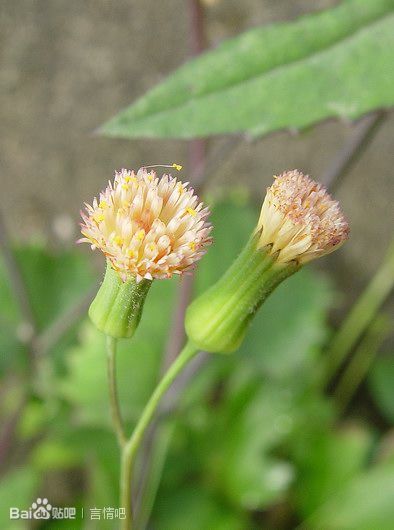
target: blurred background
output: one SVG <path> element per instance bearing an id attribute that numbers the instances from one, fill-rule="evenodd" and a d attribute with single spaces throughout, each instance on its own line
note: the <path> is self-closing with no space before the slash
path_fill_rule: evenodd
<path id="1" fill-rule="evenodd" d="M 75 244 L 82 202 L 91 202 L 117 168 L 176 162 L 184 165 L 180 178 L 192 181 L 204 165 L 205 200 L 214 203 L 215 243 L 199 269 L 193 286 L 191 280 L 161 282 L 153 290 L 135 343 L 122 342 L 120 357 L 120 395 L 129 427 L 133 425 L 163 366 L 182 343 L 182 309 L 192 292 L 203 290 L 215 280 L 237 253 L 256 222 L 259 204 L 273 175 L 295 167 L 326 183 L 340 202 L 351 226 L 351 238 L 340 251 L 301 272 L 280 288 L 262 310 L 240 352 L 230 358 L 199 359 L 191 373 L 185 394 L 178 389 L 161 421 L 155 423 L 140 459 L 141 480 L 136 492 L 139 527 L 162 530 L 337 529 L 389 530 L 394 528 L 394 401 L 393 316 L 394 250 L 387 255 L 393 232 L 394 181 L 392 175 L 393 114 L 388 110 L 373 112 L 355 121 L 331 118 L 300 132 L 288 129 L 253 140 L 243 136 L 209 138 L 206 142 L 166 139 L 121 139 L 104 137 L 96 129 L 161 81 L 203 47 L 210 48 L 253 27 L 282 22 L 338 5 L 336 0 L 200 0 L 90 1 L 62 0 L 2 0 L 0 10 L 0 150 L 2 194 L 0 232 L 0 420 L 0 526 L 6 530 L 29 528 L 116 528 L 116 522 L 105 518 L 90 520 L 89 508 L 117 507 L 117 447 L 108 420 L 104 342 L 85 318 L 87 307 L 99 283 L 104 265 L 102 258 Z M 85 508 L 85 517 L 74 521 L 9 521 L 9 507 L 28 508 L 38 496 L 47 497 L 53 506 Z M 318 377 L 330 354 L 342 360 L 322 388 Z"/>

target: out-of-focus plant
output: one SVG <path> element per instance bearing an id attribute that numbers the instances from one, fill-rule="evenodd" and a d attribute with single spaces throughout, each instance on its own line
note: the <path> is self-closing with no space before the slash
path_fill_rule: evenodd
<path id="1" fill-rule="evenodd" d="M 205 220 L 209 212 L 183 184 L 165 174 L 160 180 L 150 169 L 142 168 L 136 173 L 125 170 L 115 173 L 115 180 L 87 209 L 81 231 L 84 237 L 81 241 L 101 250 L 107 258 L 107 269 L 103 283 L 89 310 L 90 317 L 95 326 L 107 336 L 108 368 L 108 379 L 112 420 L 121 450 L 121 474 L 120 478 L 121 504 L 126 510 L 126 516 L 121 528 L 132 529 L 134 516 L 131 507 L 131 487 L 133 483 L 135 460 L 145 433 L 164 395 L 177 376 L 200 350 L 216 353 L 233 352 L 242 344 L 249 324 L 262 304 L 281 282 L 299 270 L 303 264 L 333 251 L 340 247 L 347 238 L 349 229 L 336 201 L 332 200 L 324 188 L 298 171 L 287 172 L 279 176 L 267 191 L 258 223 L 244 249 L 219 281 L 192 303 L 187 312 L 185 321 L 188 340 L 182 350 L 166 371 L 148 400 L 130 437 L 126 434 L 117 393 L 116 360 L 116 338 L 132 338 L 140 321 L 145 298 L 153 279 L 169 279 L 172 275 L 187 272 L 204 253 L 210 241 L 211 225 Z"/>
<path id="2" fill-rule="evenodd" d="M 236 356 L 214 356 L 184 384 L 182 401 L 177 388 L 158 416 L 159 429 L 150 441 L 152 451 L 139 463 L 148 478 L 137 491 L 136 527 L 143 530 L 150 519 L 157 530 L 214 528 L 220 530 L 303 528 L 314 530 L 391 530 L 394 517 L 392 429 L 393 421 L 393 362 L 389 356 L 376 359 L 369 374 L 367 370 L 386 330 L 380 306 L 393 287 L 394 272 L 389 258 L 347 319 L 331 341 L 326 319 L 336 292 L 322 275 L 307 269 L 298 272 L 277 289 L 258 312 Z M 80 506 L 117 506 L 119 463 L 110 424 L 110 409 L 105 392 L 105 337 L 83 317 L 94 275 L 80 252 L 52 253 L 43 246 L 13 248 L 5 239 L 0 222 L 0 344 L 1 406 L 0 465 L 4 476 L 0 486 L 0 527 L 9 530 L 24 529 L 23 521 L 9 521 L 9 506 L 29 506 L 35 496 L 50 486 L 54 504 Z M 299 130 L 328 117 L 351 119 L 393 104 L 391 54 L 394 32 L 392 0 L 344 0 L 337 7 L 290 22 L 251 30 L 192 60 L 100 129 L 106 135 L 124 137 L 191 138 L 221 133 L 242 132 L 254 137 L 281 129 Z M 137 331 L 138 310 L 128 332 L 136 332 L 132 340 L 118 342 L 118 388 L 126 431 L 134 428 L 157 382 L 175 297 L 175 281 L 154 282 Z M 243 196 L 230 198 L 228 194 L 212 208 L 215 244 L 197 270 L 195 286 L 200 295 L 222 277 L 255 227 L 256 212 Z M 363 421 L 336 422 L 364 377 L 381 418 L 379 424 L 363 413 Z M 332 377 L 336 358 L 346 365 L 337 387 Z M 335 403 L 323 392 L 322 379 L 334 386 Z M 115 276 L 105 282 L 118 293 L 123 288 Z M 321 374 L 327 365 L 326 352 L 333 352 L 332 369 Z M 113 530 L 113 521 L 101 520 L 100 530 Z M 343 158 L 348 161 L 357 150 L 353 144 Z M 86 520 L 75 520 L 73 530 L 84 527 Z M 52 521 L 51 529 L 65 528 L 60 521 Z M 354 360 L 346 362 L 356 346 Z"/>

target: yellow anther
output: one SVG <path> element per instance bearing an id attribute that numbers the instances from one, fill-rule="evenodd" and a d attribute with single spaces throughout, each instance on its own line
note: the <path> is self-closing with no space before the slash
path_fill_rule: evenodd
<path id="1" fill-rule="evenodd" d="M 105 218 L 103 214 L 98 214 L 94 216 L 94 220 L 97 222 L 102 222 L 104 219 Z"/>
<path id="2" fill-rule="evenodd" d="M 178 182 L 177 185 L 177 187 L 179 194 L 183 194 L 184 190 L 184 188 L 181 182 Z"/>
<path id="3" fill-rule="evenodd" d="M 187 209 L 186 207 L 186 212 L 193 216 L 194 218 L 197 214 L 197 212 L 192 208 L 188 207 Z"/>
<path id="4" fill-rule="evenodd" d="M 173 163 L 172 166 L 174 168 L 178 171 L 182 170 L 183 166 L 175 163 Z"/>
<path id="5" fill-rule="evenodd" d="M 145 232 L 142 228 L 141 230 L 139 230 L 136 234 L 137 240 L 138 238 L 141 242 L 144 238 L 145 236 Z"/>
<path id="6" fill-rule="evenodd" d="M 128 255 L 130 258 L 134 258 L 135 256 L 135 252 L 131 249 L 128 250 Z"/>
<path id="7" fill-rule="evenodd" d="M 151 243 L 150 243 L 148 247 L 151 252 L 152 250 L 152 252 L 156 250 L 156 246 L 153 242 Z"/>
<path id="8" fill-rule="evenodd" d="M 137 178 L 133 176 L 125 176 L 124 179 L 125 182 L 127 183 L 134 182 L 132 183 L 137 182 Z"/>
<path id="9" fill-rule="evenodd" d="M 127 190 L 125 191 L 129 190 L 129 188 L 128 184 L 122 184 L 122 186 L 121 186 L 123 190 Z"/>
<path id="10" fill-rule="evenodd" d="M 194 252 L 196 249 L 196 243 L 193 241 L 192 241 L 188 243 L 189 248 Z"/>
<path id="11" fill-rule="evenodd" d="M 114 243 L 119 246 L 122 246 L 123 244 L 123 240 L 120 236 L 116 236 L 114 239 Z"/>
<path id="12" fill-rule="evenodd" d="M 152 174 L 148 174 L 147 177 L 149 181 L 152 181 L 153 179 L 153 175 Z"/>
<path id="13" fill-rule="evenodd" d="M 101 200 L 103 201 L 100 201 L 99 206 L 99 208 L 103 209 L 107 207 L 108 205 L 108 204 L 105 200 Z"/>

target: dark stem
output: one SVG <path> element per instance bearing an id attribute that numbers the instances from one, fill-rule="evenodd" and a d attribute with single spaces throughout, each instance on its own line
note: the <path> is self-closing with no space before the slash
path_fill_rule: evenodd
<path id="1" fill-rule="evenodd" d="M 64 335 L 79 322 L 86 313 L 94 296 L 97 292 L 97 287 L 96 285 L 92 288 L 67 309 L 35 339 L 35 350 L 38 356 L 44 356 L 51 348 L 55 346 Z"/>
<path id="2" fill-rule="evenodd" d="M 30 340 L 26 341 L 31 346 L 36 333 L 36 323 L 29 299 L 27 288 L 18 263 L 13 253 L 5 224 L 1 212 L 0 214 L 0 250 L 3 256 L 4 263 L 15 299 L 19 307 L 22 318 L 22 322 L 29 327 L 31 337 Z M 35 355 L 32 347 L 29 348 L 31 356 Z"/>
<path id="3" fill-rule="evenodd" d="M 339 183 L 340 177 L 343 178 L 345 174 L 349 171 L 355 161 L 359 158 L 375 135 L 384 120 L 386 115 L 383 111 L 379 111 L 361 118 L 356 125 L 354 133 L 334 159 L 321 178 L 324 185 L 332 191 L 336 189 Z"/>

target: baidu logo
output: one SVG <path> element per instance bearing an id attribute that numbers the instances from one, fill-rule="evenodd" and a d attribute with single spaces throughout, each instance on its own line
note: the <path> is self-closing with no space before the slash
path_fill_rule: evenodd
<path id="1" fill-rule="evenodd" d="M 32 503 L 31 509 L 33 510 L 33 519 L 49 519 L 51 515 L 50 513 L 52 508 L 51 504 L 49 504 L 48 499 L 44 498 L 44 499 L 39 498 L 38 497 L 36 501 Z"/>
<path id="2" fill-rule="evenodd" d="M 10 507 L 10 519 L 20 519 L 29 520 L 34 519 L 41 520 L 50 519 L 52 507 L 49 503 L 47 498 L 37 498 L 36 502 L 33 502 L 30 508 L 26 510 L 22 510 L 18 508 L 14 507 Z"/>

